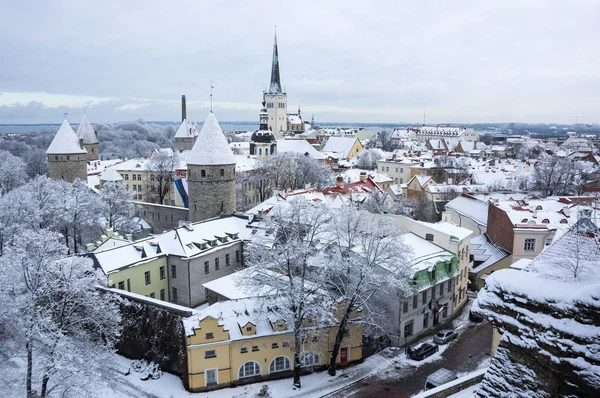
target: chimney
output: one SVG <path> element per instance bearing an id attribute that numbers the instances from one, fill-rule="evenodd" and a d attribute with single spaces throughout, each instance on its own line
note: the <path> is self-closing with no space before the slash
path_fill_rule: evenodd
<path id="1" fill-rule="evenodd" d="M 342 176 L 337 176 L 336 181 L 336 187 L 341 188 L 345 187 L 344 186 L 344 180 Z"/>
<path id="2" fill-rule="evenodd" d="M 363 182 L 367 180 L 367 175 L 366 171 L 361 171 L 360 174 L 360 181 Z"/>
<path id="3" fill-rule="evenodd" d="M 186 105 L 186 99 L 185 95 L 182 95 L 181 101 L 182 113 L 182 122 L 187 118 Z"/>

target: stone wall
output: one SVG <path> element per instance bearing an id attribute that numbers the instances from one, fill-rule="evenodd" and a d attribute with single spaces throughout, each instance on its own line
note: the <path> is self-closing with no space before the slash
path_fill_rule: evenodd
<path id="1" fill-rule="evenodd" d="M 68 182 L 72 182 L 78 178 L 87 183 L 87 154 L 61 155 L 48 154 L 48 173 L 50 178 L 57 180 L 63 180 Z"/>
<path id="2" fill-rule="evenodd" d="M 83 144 L 84 148 L 87 150 L 87 161 L 92 161 L 99 160 L 99 143 L 96 143 L 92 144 Z"/>
<path id="3" fill-rule="evenodd" d="M 233 214 L 236 210 L 236 188 L 235 165 L 214 165 L 208 166 L 188 165 L 188 177 L 189 215 L 190 221 L 194 222 L 225 215 Z M 220 174 L 223 169 L 223 175 Z"/>
<path id="4" fill-rule="evenodd" d="M 188 221 L 188 208 L 163 205 L 136 201 L 135 204 L 141 207 L 136 213 L 136 215 L 142 217 L 149 223 L 152 228 L 152 232 L 156 234 L 168 230 L 178 227 L 180 221 Z"/>

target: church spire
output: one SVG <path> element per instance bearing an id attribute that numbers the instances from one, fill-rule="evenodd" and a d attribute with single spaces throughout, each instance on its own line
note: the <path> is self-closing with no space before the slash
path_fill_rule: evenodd
<path id="1" fill-rule="evenodd" d="M 276 31 L 275 34 L 273 48 L 273 54 L 272 65 L 271 78 L 270 85 L 268 93 L 273 94 L 282 94 L 283 92 L 281 83 L 280 78 L 279 64 L 278 55 L 277 38 Z"/>

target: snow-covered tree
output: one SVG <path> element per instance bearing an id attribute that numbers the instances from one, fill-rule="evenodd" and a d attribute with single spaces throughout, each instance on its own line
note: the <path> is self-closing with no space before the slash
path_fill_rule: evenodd
<path id="1" fill-rule="evenodd" d="M 30 178 L 40 175 L 47 175 L 48 173 L 47 155 L 43 149 L 34 149 L 27 155 L 26 160 L 26 165 L 27 173 Z"/>
<path id="2" fill-rule="evenodd" d="M 106 354 L 110 352 L 120 333 L 120 318 L 117 300 L 111 295 L 101 293 L 96 287 L 105 283 L 105 278 L 95 271 L 91 260 L 81 257 L 65 257 L 66 247 L 59 242 L 60 235 L 52 231 L 23 229 L 13 236 L 6 246 L 5 255 L 0 258 L 1 316 L 15 331 L 14 335 L 24 343 L 27 358 L 26 371 L 26 395 L 31 396 L 35 395 L 33 383 L 41 377 L 40 397 L 45 397 L 54 391 L 63 396 L 85 396 L 91 381 L 100 377 L 107 361 Z M 34 376 L 34 369 L 38 369 L 41 373 Z"/>
<path id="3" fill-rule="evenodd" d="M 277 311 L 288 323 L 294 336 L 293 350 L 294 362 L 293 385 L 300 388 L 301 356 L 303 338 L 308 327 L 328 322 L 332 307 L 328 302 L 326 292 L 323 288 L 327 279 L 328 268 L 320 254 L 323 247 L 323 241 L 327 236 L 328 221 L 330 216 L 326 207 L 300 199 L 279 205 L 270 212 L 265 221 L 266 234 L 272 238 L 272 245 L 256 239 L 246 247 L 245 258 L 249 267 L 246 271 L 244 283 L 273 297 L 277 304 L 271 304 L 271 308 L 277 307 Z"/>
<path id="4" fill-rule="evenodd" d="M 119 182 L 108 182 L 102 186 L 100 193 L 100 199 L 102 203 L 102 214 L 103 218 L 110 226 L 114 230 L 124 234 L 133 232 L 135 228 L 134 218 L 135 216 L 135 204 L 130 201 L 132 197 L 133 193 L 127 189 L 126 185 Z"/>
<path id="5" fill-rule="evenodd" d="M 373 149 L 366 149 L 362 151 L 356 156 L 357 160 L 355 164 L 357 168 L 369 170 L 377 170 L 377 161 L 386 157 L 381 150 L 375 148 Z"/>
<path id="6" fill-rule="evenodd" d="M 358 311 L 362 312 L 361 322 L 371 325 L 381 325 L 381 316 L 386 316 L 374 302 L 375 295 L 383 293 L 394 298 L 398 292 L 406 293 L 411 290 L 410 273 L 407 256 L 410 250 L 403 242 L 402 235 L 389 219 L 350 207 L 336 210 L 331 219 L 330 230 L 333 238 L 327 251 L 327 263 L 330 270 L 330 278 L 327 286 L 338 304 L 335 320 L 338 328 L 329 362 L 329 375 L 336 375 L 336 361 L 343 338 L 347 332 L 351 314 Z"/>
<path id="7" fill-rule="evenodd" d="M 152 156 L 148 162 L 147 166 L 150 173 L 150 191 L 146 194 L 151 197 L 154 202 L 161 204 L 167 204 L 165 200 L 173 184 L 176 169 L 179 165 L 179 157 L 177 151 L 172 151 L 160 150 Z"/>
<path id="8" fill-rule="evenodd" d="M 293 190 L 303 188 L 308 185 L 317 188 L 323 188 L 332 186 L 333 182 L 333 174 L 331 170 L 327 165 L 319 163 L 308 156 L 298 153 L 282 152 L 284 153 L 276 153 L 263 161 L 260 167 L 264 175 L 272 181 L 274 187 L 285 190 Z"/>
<path id="9" fill-rule="evenodd" d="M 368 196 L 363 205 L 363 209 L 371 213 L 380 214 L 389 213 L 393 211 L 393 204 L 388 193 L 378 191 L 374 191 Z"/>
<path id="10" fill-rule="evenodd" d="M 4 150 L 0 150 L 0 196 L 5 194 L 26 182 L 27 178 L 26 167 L 25 163 L 19 158 Z"/>
<path id="11" fill-rule="evenodd" d="M 379 132 L 378 132 L 375 138 L 376 146 L 386 152 L 392 152 L 398 148 L 398 140 L 394 136 L 394 131 L 385 129 Z"/>
<path id="12" fill-rule="evenodd" d="M 561 158 L 557 156 L 553 156 L 543 160 L 535 167 L 535 171 L 533 177 L 533 188 L 539 191 L 544 197 L 556 195 L 564 195 L 577 194 L 581 186 L 587 182 L 589 182 L 590 174 L 584 163 L 576 162 L 567 158 Z"/>

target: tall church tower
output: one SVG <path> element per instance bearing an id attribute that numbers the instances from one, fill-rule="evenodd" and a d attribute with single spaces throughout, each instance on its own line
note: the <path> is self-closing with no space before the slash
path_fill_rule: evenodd
<path id="1" fill-rule="evenodd" d="M 211 110 L 187 159 L 188 170 L 187 174 L 189 211 L 189 220 L 193 222 L 200 221 L 223 215 L 232 215 L 236 209 L 236 177 L 235 172 L 236 160 L 215 116 Z"/>
<path id="2" fill-rule="evenodd" d="M 281 83 L 279 65 L 277 39 L 276 32 L 273 47 L 273 54 L 271 75 L 271 79 L 269 87 L 263 94 L 263 99 L 266 105 L 268 116 L 268 125 L 270 130 L 273 131 L 276 137 L 280 139 L 282 131 L 287 131 L 287 94 L 283 91 Z"/>

